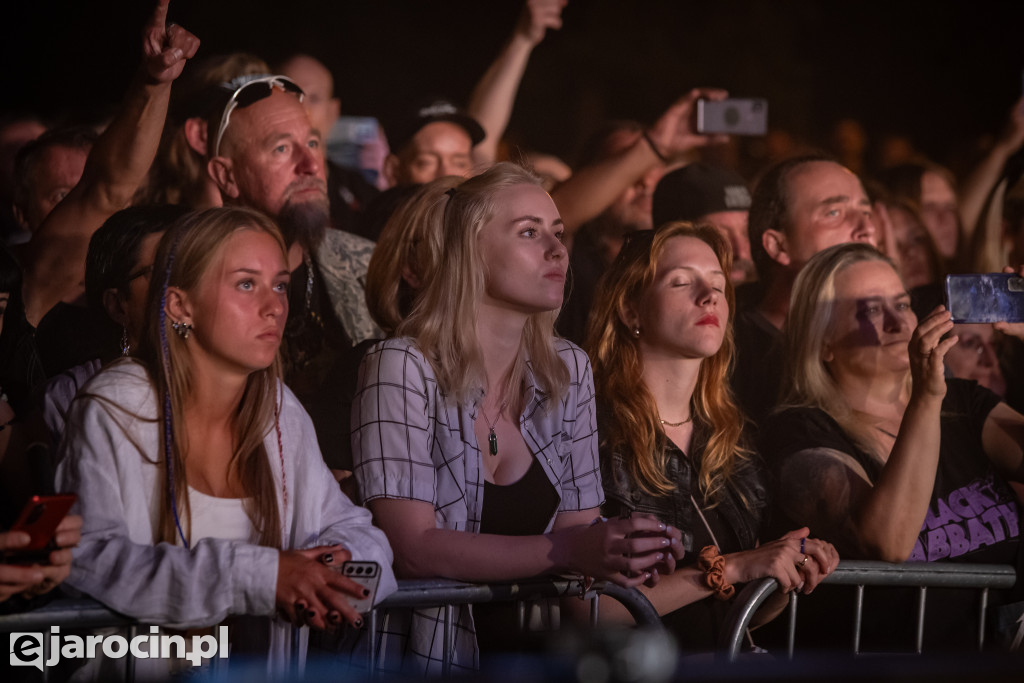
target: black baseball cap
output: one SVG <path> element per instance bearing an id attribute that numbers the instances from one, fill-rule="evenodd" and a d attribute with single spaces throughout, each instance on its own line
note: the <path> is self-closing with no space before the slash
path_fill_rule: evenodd
<path id="1" fill-rule="evenodd" d="M 745 181 L 740 175 L 728 169 L 701 163 L 693 163 L 665 175 L 656 186 L 652 200 L 652 216 L 654 225 L 659 226 L 672 221 L 693 221 L 705 215 L 723 211 L 746 211 L 750 209 L 751 197 Z"/>
<path id="2" fill-rule="evenodd" d="M 475 119 L 448 99 L 441 97 L 430 97 L 418 101 L 405 112 L 392 119 L 386 131 L 391 149 L 396 152 L 401 151 L 422 128 L 431 123 L 440 121 L 452 123 L 464 129 L 470 137 L 473 147 L 485 138 L 485 131 Z"/>

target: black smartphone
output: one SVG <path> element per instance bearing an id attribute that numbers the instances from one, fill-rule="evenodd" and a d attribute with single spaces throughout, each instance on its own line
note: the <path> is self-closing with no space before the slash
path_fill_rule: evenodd
<path id="1" fill-rule="evenodd" d="M 755 136 L 765 135 L 767 131 L 768 100 L 760 98 L 734 98 L 717 101 L 703 99 L 697 100 L 696 117 L 696 131 L 702 134 L 721 134 Z"/>
<path id="2" fill-rule="evenodd" d="M 945 280 L 945 291 L 946 307 L 950 312 L 954 323 L 1024 322 L 1024 279 L 1015 274 L 1005 273 L 948 275 Z"/>
<path id="3" fill-rule="evenodd" d="M 31 540 L 27 546 L 6 551 L 3 558 L 5 562 L 21 564 L 47 564 L 49 553 L 56 548 L 54 538 L 57 527 L 70 510 L 77 499 L 76 494 L 56 494 L 58 495 L 33 496 L 26 504 L 10 531 L 21 531 L 29 534 Z"/>

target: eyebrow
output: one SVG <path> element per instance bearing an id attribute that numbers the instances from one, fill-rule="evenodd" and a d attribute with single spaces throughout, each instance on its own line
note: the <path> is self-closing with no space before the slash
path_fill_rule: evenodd
<path id="1" fill-rule="evenodd" d="M 256 269 L 249 268 L 245 267 L 240 267 L 231 272 L 231 274 L 236 274 L 240 273 L 247 274 L 258 275 L 262 273 L 263 271 Z M 286 275 L 290 275 L 290 271 L 286 269 L 281 269 L 283 270 L 278 271 L 277 276 Z"/>
<path id="2" fill-rule="evenodd" d="M 858 298 L 855 300 L 858 302 L 869 302 L 884 301 L 887 299 L 897 300 L 910 299 L 910 293 L 905 291 L 892 297 L 887 297 L 879 295 L 876 295 Z"/>
<path id="3" fill-rule="evenodd" d="M 845 203 L 851 201 L 851 196 L 847 195 L 836 195 L 825 198 L 819 202 L 819 206 L 825 206 L 840 203 Z M 866 196 L 856 201 L 857 205 L 865 205 L 870 206 L 871 202 Z"/>
<path id="4" fill-rule="evenodd" d="M 516 223 L 526 221 L 542 224 L 544 223 L 543 219 L 539 217 L 530 215 L 525 215 L 513 219 L 511 223 Z M 559 217 L 553 221 L 551 225 L 564 225 L 564 221 Z"/>
<path id="5" fill-rule="evenodd" d="M 663 271 L 666 275 L 674 271 L 679 270 L 683 270 L 692 272 L 696 272 L 699 270 L 697 268 L 690 266 L 674 266 Z M 710 270 L 708 274 L 722 276 L 724 279 L 725 273 L 721 270 Z"/>

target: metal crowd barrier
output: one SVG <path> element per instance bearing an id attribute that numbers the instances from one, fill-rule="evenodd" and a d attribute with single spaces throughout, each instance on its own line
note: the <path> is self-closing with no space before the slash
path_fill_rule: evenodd
<path id="1" fill-rule="evenodd" d="M 376 632 L 381 609 L 397 608 L 444 607 L 445 675 L 449 672 L 455 605 L 516 601 L 518 605 L 519 628 L 523 628 L 525 620 L 525 603 L 544 599 L 578 596 L 585 590 L 581 578 L 541 577 L 506 583 L 476 584 L 445 580 L 398 580 L 398 590 L 380 603 L 368 616 L 368 626 L 372 634 Z M 116 612 L 89 598 L 58 599 L 31 611 L 0 616 L 0 633 L 19 632 L 48 632 L 51 627 L 84 629 L 114 627 L 126 627 L 129 631 L 128 639 L 137 635 L 139 622 Z M 620 602 L 640 626 L 663 629 L 661 621 L 652 605 L 640 591 L 597 581 L 586 593 L 585 597 L 590 600 L 591 622 L 596 623 L 598 615 L 598 595 L 606 595 Z M 133 681 L 135 669 L 134 657 L 125 655 L 126 680 Z M 43 637 L 43 662 L 50 659 L 50 638 Z M 371 646 L 371 672 L 376 666 L 376 638 L 370 638 Z M 296 672 L 302 663 L 293 659 L 292 670 Z M 41 679 L 47 682 L 49 671 L 45 667 Z M 297 643 L 299 630 L 293 629 L 293 642 Z M 298 647 L 292 647 L 293 653 L 298 653 Z"/>
<path id="2" fill-rule="evenodd" d="M 978 589 L 980 610 L 977 645 L 980 651 L 985 643 L 985 625 L 989 590 L 1011 588 L 1017 580 L 1014 567 L 1007 565 L 957 563 L 909 563 L 895 564 L 877 561 L 841 561 L 837 569 L 822 584 L 854 586 L 855 591 L 854 618 L 852 626 L 852 651 L 854 655 L 860 654 L 861 622 L 865 587 L 893 586 L 918 588 L 918 596 L 916 612 L 915 653 L 921 654 L 925 619 L 925 606 L 928 588 L 957 588 Z M 766 578 L 748 584 L 739 594 L 727 617 L 719 647 L 728 661 L 735 662 L 739 656 L 744 634 L 759 607 L 776 591 L 778 585 L 774 578 Z M 790 594 L 788 608 L 787 657 L 793 659 L 798 599 L 796 592 Z"/>

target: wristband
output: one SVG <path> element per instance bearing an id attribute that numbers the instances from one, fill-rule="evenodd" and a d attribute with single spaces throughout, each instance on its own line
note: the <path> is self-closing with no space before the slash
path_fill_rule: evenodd
<path id="1" fill-rule="evenodd" d="M 706 587 L 712 590 L 716 599 L 724 601 L 729 599 L 735 594 L 735 587 L 731 584 L 727 583 L 724 575 L 725 565 L 725 559 L 719 552 L 717 547 L 713 545 L 703 547 L 698 556 L 698 566 L 704 573 L 703 581 Z"/>
<path id="2" fill-rule="evenodd" d="M 670 160 L 660 151 L 651 138 L 648 131 L 644 130 L 642 133 L 642 137 L 647 143 L 656 156 L 662 163 L 667 165 L 670 164 Z"/>

